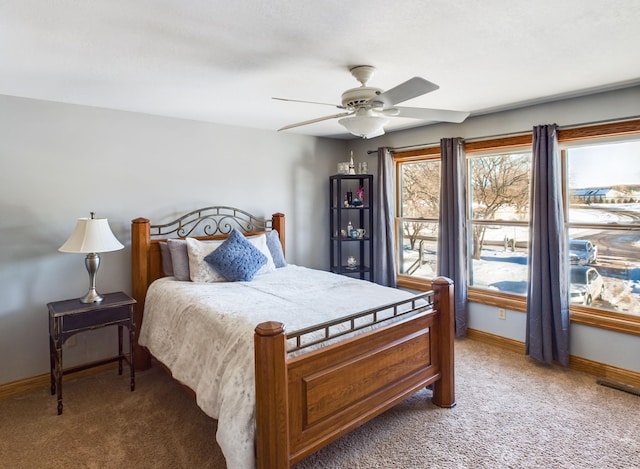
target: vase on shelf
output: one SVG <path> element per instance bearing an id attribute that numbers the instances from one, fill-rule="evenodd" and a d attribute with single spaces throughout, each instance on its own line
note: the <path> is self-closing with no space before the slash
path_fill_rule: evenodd
<path id="1" fill-rule="evenodd" d="M 353 151 L 351 151 L 351 153 L 349 165 L 349 175 L 354 175 L 356 174 L 355 167 L 353 159 Z"/>

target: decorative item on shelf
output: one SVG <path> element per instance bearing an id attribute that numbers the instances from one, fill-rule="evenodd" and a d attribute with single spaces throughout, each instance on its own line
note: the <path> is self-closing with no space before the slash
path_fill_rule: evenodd
<path id="1" fill-rule="evenodd" d="M 345 195 L 343 205 L 345 208 L 349 207 L 348 195 L 346 193 Z"/>
<path id="2" fill-rule="evenodd" d="M 365 162 L 359 162 L 358 165 L 358 174 L 367 174 L 368 172 L 368 164 L 365 160 Z"/>
<path id="3" fill-rule="evenodd" d="M 351 233 L 354 228 L 351 222 L 352 221 L 349 221 L 346 228 L 346 234 L 347 236 L 351 236 Z"/>
<path id="4" fill-rule="evenodd" d="M 353 198 L 352 199 L 351 205 L 355 207 L 362 207 L 363 205 L 364 190 L 363 186 L 360 186 L 357 192 L 357 197 Z"/>
<path id="5" fill-rule="evenodd" d="M 351 153 L 349 165 L 349 173 L 347 174 L 354 175 L 356 174 L 355 169 L 353 158 L 353 151 L 351 151 Z"/>
<path id="6" fill-rule="evenodd" d="M 341 162 L 339 163 L 338 164 L 338 174 L 345 174 L 343 175 L 349 174 L 349 162 Z"/>
<path id="7" fill-rule="evenodd" d="M 352 206 L 353 202 L 353 194 L 350 190 L 346 195 L 347 205 L 346 205 L 347 207 Z"/>
<path id="8" fill-rule="evenodd" d="M 104 298 L 96 291 L 96 279 L 97 273 L 100 263 L 100 258 L 99 253 L 119 250 L 125 247 L 116 239 L 109 226 L 106 218 L 97 219 L 94 212 L 91 212 L 91 218 L 79 218 L 73 232 L 67 240 L 59 249 L 60 252 L 73 253 L 86 253 L 85 265 L 89 275 L 89 292 L 79 300 L 83 303 L 94 303 L 101 302 Z"/>
<path id="9" fill-rule="evenodd" d="M 365 237 L 366 231 L 365 229 L 361 228 L 360 228 L 356 230 L 357 232 L 357 238 L 362 239 Z"/>
<path id="10" fill-rule="evenodd" d="M 353 228 L 350 232 L 350 237 L 353 239 L 357 239 L 358 237 L 358 230 L 354 229 Z"/>
<path id="11" fill-rule="evenodd" d="M 357 268 L 357 261 L 355 257 L 353 256 L 349 256 L 347 260 L 347 269 L 354 270 Z"/>

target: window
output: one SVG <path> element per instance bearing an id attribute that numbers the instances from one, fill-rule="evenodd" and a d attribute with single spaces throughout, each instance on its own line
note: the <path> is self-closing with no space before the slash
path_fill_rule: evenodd
<path id="1" fill-rule="evenodd" d="M 529 239 L 529 193 L 531 166 L 531 152 L 504 152 L 468 157 L 468 203 L 470 215 L 468 220 L 469 240 L 469 285 L 476 287 L 520 295 L 526 295 L 527 287 L 527 262 Z"/>
<path id="2" fill-rule="evenodd" d="M 566 170 L 567 230 L 569 242 L 571 270 L 571 304 L 585 306 L 640 316 L 640 140 L 589 142 L 567 147 L 563 152 Z"/>
<path id="3" fill-rule="evenodd" d="M 563 182 L 566 228 L 559 236 L 566 236 L 569 245 L 570 305 L 572 322 L 640 335 L 640 120 L 559 130 L 558 137 L 563 159 Z M 469 300 L 526 312 L 527 270 L 529 239 L 529 204 L 532 134 L 523 134 L 518 136 L 464 143 L 468 162 L 467 181 L 468 210 Z M 436 276 L 440 178 L 439 146 L 416 151 L 396 153 L 397 184 L 398 286 L 419 289 L 430 289 L 430 280 Z"/>
<path id="4" fill-rule="evenodd" d="M 422 161 L 401 162 L 397 165 L 399 184 L 399 195 L 397 227 L 398 238 L 401 248 L 398 254 L 399 275 L 425 279 L 435 278 L 436 274 L 440 179 L 440 158 L 432 157 Z"/>

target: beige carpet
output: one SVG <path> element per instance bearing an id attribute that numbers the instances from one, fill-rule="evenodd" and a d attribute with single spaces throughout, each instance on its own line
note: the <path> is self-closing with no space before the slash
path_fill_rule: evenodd
<path id="1" fill-rule="evenodd" d="M 456 384 L 458 405 L 452 409 L 440 409 L 430 404 L 428 391 L 422 391 L 376 419 L 298 464 L 295 469 L 332 468 L 640 468 L 640 397 L 598 385 L 594 377 L 577 372 L 539 365 L 525 357 L 469 340 L 456 341 Z M 225 468 L 224 459 L 214 440 L 216 422 L 199 411 L 192 397 L 155 365 L 151 370 L 138 374 L 136 392 L 128 391 L 128 378 L 113 371 L 75 380 L 69 375 L 64 386 L 64 414 L 57 417 L 55 399 L 46 389 L 17 398 L 0 401 L 0 468 Z"/>

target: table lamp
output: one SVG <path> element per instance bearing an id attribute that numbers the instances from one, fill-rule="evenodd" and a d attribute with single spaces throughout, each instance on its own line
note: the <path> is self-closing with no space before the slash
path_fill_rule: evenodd
<path id="1" fill-rule="evenodd" d="M 79 218 L 73 232 L 67 240 L 59 249 L 60 252 L 75 253 L 87 253 L 85 260 L 85 265 L 89 275 L 89 290 L 86 295 L 79 299 L 83 303 L 94 303 L 102 301 L 103 297 L 96 291 L 96 277 L 100 262 L 100 258 L 99 253 L 113 251 L 124 248 L 124 246 L 116 239 L 109 226 L 106 218 L 95 218 L 95 213 L 91 211 L 91 218 Z"/>

